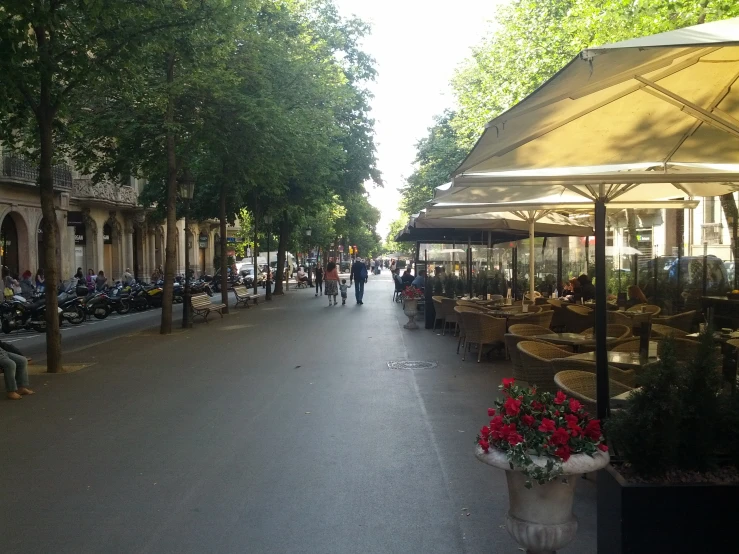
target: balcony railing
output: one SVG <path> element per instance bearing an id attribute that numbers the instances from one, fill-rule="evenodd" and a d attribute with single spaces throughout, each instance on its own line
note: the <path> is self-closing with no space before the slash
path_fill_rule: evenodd
<path id="1" fill-rule="evenodd" d="M 2 175 L 10 179 L 28 183 L 29 184 L 37 184 L 39 175 L 39 169 L 37 164 L 28 160 L 23 156 L 12 154 L 5 154 L 2 158 Z M 55 189 L 68 190 L 72 189 L 72 175 L 71 168 L 65 164 L 57 164 L 52 167 L 53 185 Z"/>
<path id="2" fill-rule="evenodd" d="M 723 236 L 721 223 L 706 223 L 702 225 L 702 243 L 710 245 L 718 245 L 722 244 L 722 236 Z"/>

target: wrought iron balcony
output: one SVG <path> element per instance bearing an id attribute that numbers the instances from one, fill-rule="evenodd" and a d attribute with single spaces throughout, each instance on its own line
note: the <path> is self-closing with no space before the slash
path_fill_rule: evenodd
<path id="1" fill-rule="evenodd" d="M 2 175 L 10 180 L 22 183 L 35 185 L 38 183 L 39 171 L 38 165 L 22 156 L 14 154 L 4 154 L 2 158 Z M 66 191 L 72 189 L 72 175 L 71 168 L 65 164 L 57 164 L 52 167 L 53 185 L 55 189 Z"/>
<path id="2" fill-rule="evenodd" d="M 702 231 L 702 243 L 710 245 L 717 245 L 722 244 L 723 233 L 722 232 L 722 223 L 705 223 L 701 225 Z"/>

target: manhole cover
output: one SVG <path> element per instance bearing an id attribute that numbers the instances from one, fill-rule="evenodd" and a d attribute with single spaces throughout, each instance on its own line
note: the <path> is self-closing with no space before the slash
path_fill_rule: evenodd
<path id="1" fill-rule="evenodd" d="M 389 361 L 388 364 L 388 369 L 405 370 L 431 369 L 436 367 L 438 363 L 426 361 Z"/>

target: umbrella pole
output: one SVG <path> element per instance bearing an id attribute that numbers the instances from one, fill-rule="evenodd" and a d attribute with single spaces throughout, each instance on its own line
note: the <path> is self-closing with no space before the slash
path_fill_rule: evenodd
<path id="1" fill-rule="evenodd" d="M 606 225 L 606 207 L 603 189 L 595 204 L 595 303 L 596 373 L 596 387 L 597 415 L 600 420 L 607 418 L 609 413 L 609 384 L 607 350 L 606 340 L 607 334 L 607 310 L 606 255 L 605 251 L 606 245 L 605 229 Z"/>
<path id="2" fill-rule="evenodd" d="M 535 287 L 535 278 L 534 274 L 535 270 L 535 246 L 534 242 L 535 234 L 535 221 L 532 216 L 529 221 L 529 294 L 531 303 L 535 301 L 534 295 Z"/>

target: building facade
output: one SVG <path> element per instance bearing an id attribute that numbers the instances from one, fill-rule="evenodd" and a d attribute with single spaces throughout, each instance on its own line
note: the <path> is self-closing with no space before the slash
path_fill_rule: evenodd
<path id="1" fill-rule="evenodd" d="M 165 265 L 166 224 L 154 220 L 138 202 L 138 196 L 146 181 L 131 178 L 122 183 L 93 183 L 89 176 L 81 175 L 68 165 L 61 164 L 54 167 L 56 225 L 60 239 L 56 253 L 62 281 L 71 278 L 80 267 L 86 275 L 88 270 L 103 271 L 110 281 L 116 281 L 127 268 L 140 280 L 147 281 L 156 268 Z M 38 171 L 34 164 L 20 156 L 6 151 L 0 151 L 0 265 L 16 277 L 27 270 L 34 272 L 43 266 L 43 220 L 37 183 Z M 184 253 L 185 242 L 190 250 L 190 264 L 196 275 L 212 272 L 217 225 L 210 221 L 192 222 L 186 234 L 183 219 L 177 222 L 177 273 L 185 275 Z"/>

